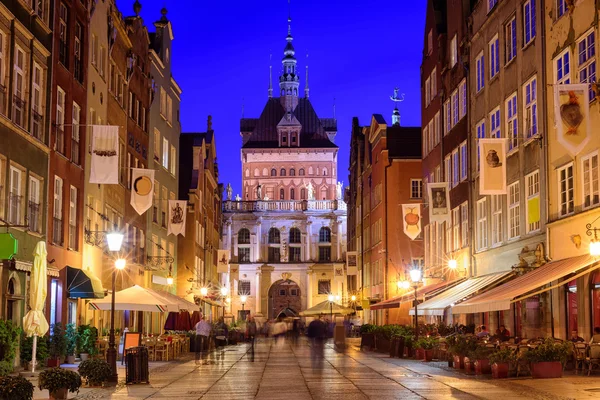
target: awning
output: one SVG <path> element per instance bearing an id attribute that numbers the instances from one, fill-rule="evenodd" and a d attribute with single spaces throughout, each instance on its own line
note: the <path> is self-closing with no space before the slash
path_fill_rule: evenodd
<path id="1" fill-rule="evenodd" d="M 505 310 L 509 310 L 514 299 L 518 297 L 538 289 L 547 284 L 562 278 L 569 274 L 574 273 L 586 267 L 596 261 L 590 255 L 583 255 L 581 256 L 550 262 L 487 292 L 473 298 L 466 302 L 455 307 L 453 312 L 458 313 L 472 313 Z"/>
<path id="2" fill-rule="evenodd" d="M 335 315 L 348 315 L 353 313 L 355 311 L 353 309 L 345 307 L 342 305 L 335 303 L 331 303 L 327 300 L 326 300 L 310 308 L 300 312 L 300 316 L 314 316 L 334 314 Z"/>
<path id="3" fill-rule="evenodd" d="M 504 272 L 486 275 L 469 279 L 455 286 L 424 302 L 417 307 L 419 315 L 444 315 L 444 310 L 448 307 L 453 307 L 455 303 L 465 299 L 480 290 L 512 274 L 512 271 Z M 414 315 L 414 310 L 409 311 L 409 315 Z"/>
<path id="4" fill-rule="evenodd" d="M 409 292 L 404 294 L 375 304 L 371 306 L 371 310 L 386 309 L 395 308 L 399 308 L 402 303 L 410 301 L 413 301 L 415 297 L 413 289 Z M 417 289 L 417 297 L 431 295 L 435 292 L 439 290 L 443 290 L 455 284 L 464 279 L 465 278 L 454 279 L 456 280 L 447 281 L 443 281 L 429 285 L 423 286 Z"/>
<path id="5" fill-rule="evenodd" d="M 83 270 L 69 266 L 67 266 L 67 280 L 66 285 L 69 298 L 93 298 L 100 299 L 104 298 L 104 290 L 101 281 L 92 272 Z"/>

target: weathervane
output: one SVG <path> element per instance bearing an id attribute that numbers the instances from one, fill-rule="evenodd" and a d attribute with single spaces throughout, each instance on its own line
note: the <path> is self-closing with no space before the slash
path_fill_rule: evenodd
<path id="1" fill-rule="evenodd" d="M 403 92 L 399 98 L 399 88 L 395 87 L 397 88 L 394 88 L 394 92 L 393 96 L 390 96 L 390 99 L 395 102 L 401 102 L 405 100 L 405 95 Z"/>

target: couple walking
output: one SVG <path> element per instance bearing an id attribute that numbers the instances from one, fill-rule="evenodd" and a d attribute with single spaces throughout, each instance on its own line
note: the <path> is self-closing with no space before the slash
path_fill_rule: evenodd
<path id="1" fill-rule="evenodd" d="M 224 361 L 224 347 L 227 341 L 228 334 L 228 330 L 227 326 L 224 322 L 223 318 L 220 318 L 218 323 L 214 327 L 205 319 L 203 313 L 200 316 L 200 321 L 195 325 L 196 335 L 196 364 L 201 364 L 199 363 L 207 364 L 206 358 L 211 346 L 211 334 L 214 334 L 214 342 L 217 352 L 218 350 L 217 357 Z"/>

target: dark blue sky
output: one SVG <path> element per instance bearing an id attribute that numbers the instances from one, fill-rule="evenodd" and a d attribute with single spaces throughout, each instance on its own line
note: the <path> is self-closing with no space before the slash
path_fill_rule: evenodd
<path id="1" fill-rule="evenodd" d="M 420 105 L 419 72 L 422 50 L 426 0 L 409 1 L 391 0 L 291 0 L 292 31 L 299 67 L 302 72 L 301 89 L 305 83 L 304 74 L 307 51 L 309 55 L 310 98 L 320 118 L 333 117 L 334 97 L 338 127 L 336 142 L 340 149 L 338 160 L 338 179 L 348 184 L 349 141 L 352 117 L 358 115 L 361 125 L 367 125 L 373 113 L 381 113 L 390 124 L 393 104 L 389 99 L 396 85 L 406 96 L 406 101 L 401 104 L 402 126 L 420 125 Z M 206 131 L 207 114 L 213 115 L 221 183 L 231 182 L 235 193 L 240 192 L 241 176 L 239 121 L 244 103 L 244 117 L 259 117 L 267 99 L 269 64 L 269 54 L 273 53 L 274 94 L 278 94 L 277 85 L 287 30 L 288 5 L 285 0 L 232 1 L 140 0 L 143 6 L 141 15 L 148 26 L 160 18 L 160 9 L 166 5 L 175 37 L 172 53 L 173 75 L 183 90 L 181 112 L 182 132 Z M 132 1 L 117 0 L 123 15 L 132 15 Z"/>

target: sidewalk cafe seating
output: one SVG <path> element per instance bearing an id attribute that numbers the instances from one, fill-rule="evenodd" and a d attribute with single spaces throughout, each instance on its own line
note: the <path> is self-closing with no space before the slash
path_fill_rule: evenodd
<path id="1" fill-rule="evenodd" d="M 600 344 L 598 344 L 594 343 L 589 346 L 589 356 L 586 360 L 588 365 L 588 377 L 591 373 L 595 366 L 596 367 L 600 367 Z"/>
<path id="2" fill-rule="evenodd" d="M 580 342 L 581 343 L 574 343 L 573 350 L 573 356 L 575 368 L 577 374 L 579 370 L 584 371 L 587 357 L 588 348 L 588 344 Z"/>

